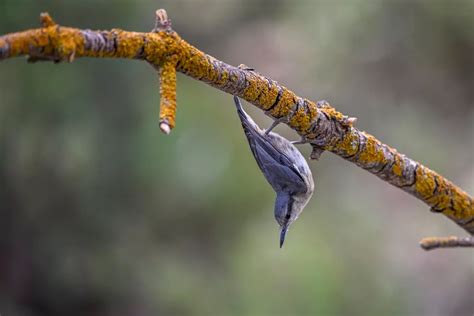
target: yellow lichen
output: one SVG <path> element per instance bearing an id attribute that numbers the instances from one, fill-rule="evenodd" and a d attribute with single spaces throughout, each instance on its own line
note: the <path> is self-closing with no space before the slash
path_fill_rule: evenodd
<path id="1" fill-rule="evenodd" d="M 325 112 L 327 116 L 333 119 L 342 123 L 343 123 L 344 119 L 345 116 L 341 113 L 336 110 L 332 107 L 326 102 L 325 106 L 321 109 L 321 111 Z"/>
<path id="2" fill-rule="evenodd" d="M 288 116 L 292 108 L 295 104 L 295 94 L 289 90 L 285 88 L 284 88 L 278 103 L 270 112 L 270 113 L 273 117 L 278 118 Z"/>
<path id="3" fill-rule="evenodd" d="M 266 110 L 267 109 L 274 103 L 278 95 L 278 91 L 279 91 L 278 87 L 274 84 L 272 84 L 266 91 L 266 93 L 262 93 L 257 99 L 257 103 L 262 104 L 262 109 Z"/>
<path id="4" fill-rule="evenodd" d="M 358 135 L 351 130 L 349 130 L 344 136 L 344 138 L 340 142 L 336 144 L 338 152 L 342 153 L 344 157 L 345 156 L 352 156 L 356 154 L 358 150 L 359 146 Z"/>
<path id="5" fill-rule="evenodd" d="M 73 29 L 68 28 L 63 32 L 59 32 L 58 36 L 51 36 L 57 32 L 57 26 L 52 26 L 47 29 L 52 39 L 52 43 L 56 48 L 56 52 L 59 56 L 61 60 L 66 60 L 70 62 L 74 59 L 74 57 L 77 53 L 82 54 L 82 50 L 84 46 L 84 40 L 83 35 Z"/>
<path id="6" fill-rule="evenodd" d="M 225 70 L 223 70 L 216 79 L 215 81 L 216 85 L 220 87 L 224 86 L 228 82 L 229 78 L 229 73 Z"/>
<path id="7" fill-rule="evenodd" d="M 431 197 L 435 188 L 436 184 L 432 173 L 425 174 L 425 168 L 421 167 L 420 165 L 417 169 L 416 174 L 415 191 L 416 189 L 417 194 L 421 196 L 425 200 Z M 432 206 L 434 205 L 429 205 Z"/>
<path id="8" fill-rule="evenodd" d="M 113 31 L 118 39 L 117 44 L 117 52 L 121 57 L 126 58 L 134 58 L 140 51 L 143 47 L 145 43 L 144 36 L 137 36 L 135 34 L 118 29 L 114 29 Z"/>
<path id="9" fill-rule="evenodd" d="M 397 154 L 394 158 L 395 162 L 392 167 L 392 170 L 394 174 L 400 177 L 403 175 L 403 170 L 404 164 L 403 160 L 400 159 L 398 155 Z"/>
<path id="10" fill-rule="evenodd" d="M 297 132 L 301 133 L 309 129 L 311 117 L 305 113 L 304 108 L 299 108 L 294 114 L 291 118 L 290 122 L 289 123 Z"/>
<path id="11" fill-rule="evenodd" d="M 471 200 L 465 198 L 466 194 L 457 188 L 449 181 L 443 178 L 433 171 L 425 167 L 420 165 L 417 170 L 417 175 L 415 189 L 417 194 L 431 206 L 436 210 L 440 210 L 445 215 L 452 219 L 459 224 L 462 225 L 463 221 L 468 221 L 474 218 L 474 208 Z M 474 225 L 472 224 L 463 227 L 470 232 L 474 232 Z"/>
<path id="12" fill-rule="evenodd" d="M 176 108 L 176 73 L 175 64 L 173 60 L 168 60 L 164 62 L 160 68 L 160 123 L 164 123 L 168 125 L 170 129 L 174 128 L 175 124 Z"/>
<path id="13" fill-rule="evenodd" d="M 358 162 L 362 164 L 373 165 L 382 164 L 386 162 L 385 156 L 381 148 L 381 144 L 371 135 L 364 133 L 366 137 L 366 143 L 364 148 L 361 152 L 359 156 Z"/>
<path id="14" fill-rule="evenodd" d="M 266 87 L 260 83 L 257 79 L 259 79 L 254 74 L 250 74 L 247 76 L 248 82 L 248 84 L 246 88 L 243 93 L 243 97 L 247 100 L 252 103 L 256 102 L 260 94 L 264 93 Z"/>

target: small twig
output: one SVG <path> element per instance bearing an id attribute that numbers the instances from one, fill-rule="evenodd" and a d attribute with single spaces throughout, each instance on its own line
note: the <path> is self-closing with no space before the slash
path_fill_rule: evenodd
<path id="1" fill-rule="evenodd" d="M 470 237 L 464 237 L 464 238 L 453 236 L 447 237 L 433 237 L 425 238 L 420 241 L 420 246 L 425 250 L 429 250 L 441 248 L 469 247 L 474 247 L 474 238 Z"/>
<path id="2" fill-rule="evenodd" d="M 165 60 L 158 67 L 154 65 L 155 69 L 157 69 L 159 73 L 160 83 L 160 122 L 159 126 L 161 131 L 168 135 L 175 126 L 176 110 L 176 60 L 173 56 L 167 56 Z M 166 10 L 162 9 L 158 9 L 155 13 L 155 28 L 151 31 L 156 33 L 161 31 L 172 32 L 171 21 L 168 17 Z"/>
<path id="3" fill-rule="evenodd" d="M 47 12 L 44 12 L 40 14 L 40 22 L 43 27 L 48 27 L 56 25 L 56 23 L 52 18 Z"/>
<path id="4" fill-rule="evenodd" d="M 160 83 L 160 128 L 163 133 L 168 134 L 170 133 L 171 129 L 173 129 L 175 125 L 176 111 L 176 84 L 177 86 L 176 77 L 176 69 L 175 62 L 171 59 L 165 61 L 159 69 Z"/>
<path id="5" fill-rule="evenodd" d="M 162 30 L 167 31 L 172 31 L 171 28 L 171 20 L 168 18 L 167 13 L 164 9 L 157 9 L 155 13 L 156 18 L 155 23 L 155 27 L 152 32 L 157 32 Z"/>

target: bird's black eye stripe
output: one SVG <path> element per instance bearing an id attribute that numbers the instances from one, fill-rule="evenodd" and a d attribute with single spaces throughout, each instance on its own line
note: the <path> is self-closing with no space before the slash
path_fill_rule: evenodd
<path id="1" fill-rule="evenodd" d="M 285 219 L 289 220 L 291 216 L 292 207 L 294 200 L 291 198 L 290 198 L 288 203 L 287 212 L 285 218 Z"/>

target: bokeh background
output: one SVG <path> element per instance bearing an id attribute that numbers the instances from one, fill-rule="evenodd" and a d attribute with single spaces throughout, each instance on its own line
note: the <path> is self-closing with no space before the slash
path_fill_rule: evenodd
<path id="1" fill-rule="evenodd" d="M 79 59 L 72 64 L 26 63 L 24 57 L 0 62 L 0 315 L 440 315 L 474 315 L 474 259 L 472 250 L 442 250 L 426 253 L 419 248 L 418 241 L 425 236 L 464 235 L 463 231 L 442 215 L 431 213 L 425 204 L 334 155 L 326 152 L 319 162 L 310 162 L 316 182 L 317 192 L 289 234 L 284 249 L 278 249 L 278 227 L 273 217 L 274 193 L 261 174 L 251 154 L 229 95 L 179 74 L 177 128 L 166 137 L 158 129 L 159 90 L 155 71 L 148 65 L 138 61 Z M 468 192 L 474 193 L 473 135 L 474 103 L 474 1 L 392 1 L 272 1 L 268 0 L 70 1 L 0 0 L 0 34 L 39 27 L 39 12 L 48 11 L 60 24 L 93 29 L 120 28 L 147 32 L 153 27 L 155 9 L 166 8 L 179 35 L 204 51 L 232 65 L 245 63 L 313 101 L 326 99 L 343 113 L 360 118 L 356 126 L 451 179 Z M 249 105 L 245 107 L 261 126 L 268 126 L 271 120 Z M 276 130 L 292 140 L 298 136 L 282 125 Z M 310 146 L 301 146 L 302 152 L 308 157 Z"/>

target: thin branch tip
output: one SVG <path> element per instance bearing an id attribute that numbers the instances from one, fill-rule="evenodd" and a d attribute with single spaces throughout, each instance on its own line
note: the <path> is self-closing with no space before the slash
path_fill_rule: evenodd
<path id="1" fill-rule="evenodd" d="M 252 67 L 250 67 L 244 64 L 240 64 L 237 68 L 242 69 L 240 70 L 253 71 L 256 69 Z"/>
<path id="2" fill-rule="evenodd" d="M 159 127 L 160 129 L 164 134 L 169 135 L 171 131 L 171 129 L 167 122 L 163 121 L 162 123 L 161 121 Z"/>
<path id="3" fill-rule="evenodd" d="M 427 251 L 435 249 L 444 248 L 470 247 L 474 247 L 474 237 L 462 237 L 450 236 L 448 237 L 431 237 L 425 238 L 420 241 L 420 247 Z"/>
<path id="4" fill-rule="evenodd" d="M 155 11 L 155 27 L 153 31 L 156 32 L 163 30 L 167 31 L 171 31 L 171 21 L 168 17 L 167 13 L 165 9 L 159 9 Z"/>
<path id="5" fill-rule="evenodd" d="M 56 25 L 56 23 L 49 14 L 48 12 L 42 12 L 40 15 L 40 22 L 43 28 L 44 27 L 48 27 Z"/>
<path id="6" fill-rule="evenodd" d="M 358 119 L 355 117 L 349 117 L 347 120 L 350 125 L 352 125 L 356 123 Z"/>
<path id="7" fill-rule="evenodd" d="M 172 60 L 166 60 L 159 69 L 160 89 L 160 127 L 164 133 L 169 134 L 170 130 L 175 127 L 176 121 L 176 110 L 177 106 L 176 95 L 176 88 L 177 84 L 176 77 L 176 71 L 175 62 Z M 161 128 L 162 123 L 166 125 Z"/>

